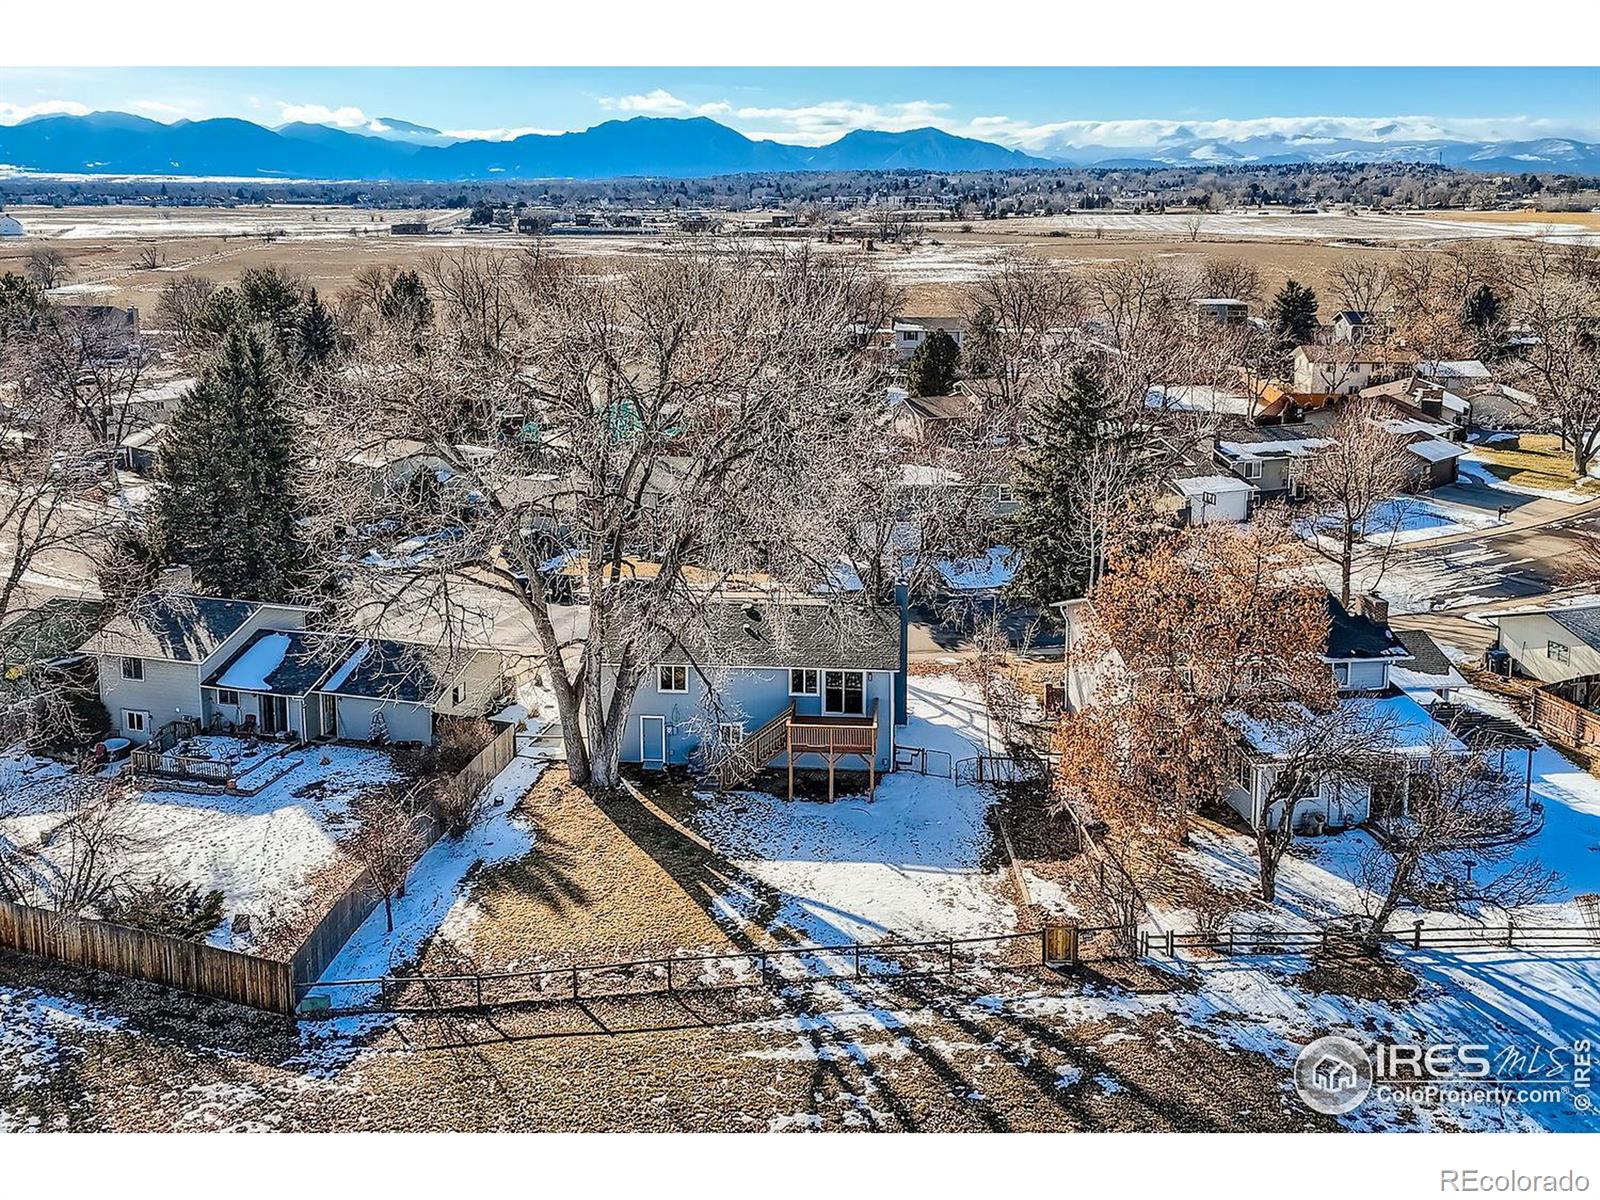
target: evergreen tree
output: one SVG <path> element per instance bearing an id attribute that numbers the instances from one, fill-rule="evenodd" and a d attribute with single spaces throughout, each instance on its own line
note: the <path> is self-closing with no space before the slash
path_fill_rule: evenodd
<path id="1" fill-rule="evenodd" d="M 282 382 L 271 352 L 255 330 L 236 327 L 229 332 L 220 352 L 180 403 L 163 454 L 162 475 L 167 485 L 157 502 L 158 543 L 164 562 L 189 564 L 198 587 L 207 592 L 233 598 L 285 600 L 300 582 L 304 554 L 297 531 L 294 477 L 294 437 L 284 399 Z"/>
<path id="2" fill-rule="evenodd" d="M 1124 436 L 1112 421 L 1111 404 L 1099 377 L 1090 365 L 1080 363 L 1072 368 L 1067 387 L 1044 397 L 1031 410 L 1029 440 L 1022 455 L 1015 490 L 1019 506 L 1010 519 L 1009 542 L 1022 558 L 1009 590 L 1014 601 L 1046 611 L 1056 602 L 1082 595 L 1089 581 L 1092 567 L 1085 552 L 1084 517 L 1078 509 L 1082 489 L 1077 486 L 1093 453 L 1106 440 Z"/>
<path id="3" fill-rule="evenodd" d="M 1318 333 L 1318 304 L 1314 291 L 1290 279 L 1276 295 L 1269 310 L 1269 321 L 1278 345 L 1285 350 L 1312 342 Z"/>
<path id="4" fill-rule="evenodd" d="M 379 311 L 384 321 L 415 343 L 420 343 L 421 335 L 431 326 L 433 313 L 431 300 L 425 284 L 415 270 L 404 270 L 397 273 L 379 300 Z"/>
<path id="5" fill-rule="evenodd" d="M 911 357 L 908 372 L 908 390 L 914 397 L 950 395 L 957 380 L 960 351 L 953 337 L 943 330 L 936 330 L 925 338 Z"/>
<path id="6" fill-rule="evenodd" d="M 332 316 L 312 288 L 305 304 L 296 318 L 294 330 L 294 362 L 302 372 L 308 372 L 327 361 L 338 347 L 338 331 Z"/>
<path id="7" fill-rule="evenodd" d="M 1467 296 L 1462 306 L 1461 319 L 1462 326 L 1473 335 L 1477 352 L 1482 356 L 1493 358 L 1500 347 L 1502 312 L 1502 300 L 1489 284 L 1482 284 Z"/>

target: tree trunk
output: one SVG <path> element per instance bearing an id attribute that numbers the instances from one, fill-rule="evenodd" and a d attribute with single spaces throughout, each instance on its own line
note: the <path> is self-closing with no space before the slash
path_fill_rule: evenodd
<path id="1" fill-rule="evenodd" d="M 1341 571 L 1341 604 L 1348 610 L 1351 600 L 1351 586 L 1352 564 L 1354 549 L 1354 525 L 1347 519 L 1344 524 L 1342 536 Z"/>
<path id="2" fill-rule="evenodd" d="M 392 900 L 389 894 L 385 894 L 384 898 L 384 902 L 386 925 L 386 932 L 392 934 L 394 930 L 394 926 L 392 908 Z"/>

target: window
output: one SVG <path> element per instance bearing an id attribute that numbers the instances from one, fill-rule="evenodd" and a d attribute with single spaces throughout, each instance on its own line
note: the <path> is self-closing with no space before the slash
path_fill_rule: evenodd
<path id="1" fill-rule="evenodd" d="M 789 695 L 794 696 L 813 696 L 818 694 L 819 688 L 818 671 L 814 669 L 790 669 Z"/>
<path id="2" fill-rule="evenodd" d="M 1007 504 L 1016 502 L 1016 496 L 1011 486 L 1007 484 L 996 485 L 996 491 L 995 498 L 997 503 Z"/>
<path id="3" fill-rule="evenodd" d="M 1567 665 L 1570 661 L 1570 653 L 1568 645 L 1550 640 L 1547 644 L 1547 655 L 1552 661 Z"/>
<path id="4" fill-rule="evenodd" d="M 1202 493 L 1201 498 L 1202 506 L 1215 506 L 1217 503 L 1216 493 L 1207 491 Z"/>
<path id="5" fill-rule="evenodd" d="M 1244 463 L 1244 474 L 1247 479 L 1261 479 L 1263 472 L 1263 463 L 1259 460 L 1246 460 Z"/>
<path id="6" fill-rule="evenodd" d="M 227 705 L 238 705 L 240 701 L 239 691 L 234 690 L 218 688 L 217 698 L 218 704 Z"/>
<path id="7" fill-rule="evenodd" d="M 719 726 L 719 737 L 723 745 L 729 747 L 735 747 L 742 746 L 746 739 L 746 730 L 744 724 L 739 722 L 721 722 Z"/>
<path id="8" fill-rule="evenodd" d="M 122 714 L 122 722 L 124 730 L 129 733 L 147 733 L 149 722 L 149 714 L 142 711 L 124 710 Z"/>
<path id="9" fill-rule="evenodd" d="M 864 671 L 826 671 L 824 677 L 823 712 L 840 715 L 865 715 Z"/>
<path id="10" fill-rule="evenodd" d="M 657 690 L 663 693 L 686 693 L 688 689 L 688 669 L 686 665 L 660 665 L 658 669 L 658 677 Z"/>
<path id="11" fill-rule="evenodd" d="M 1334 677 L 1337 683 L 1341 688 L 1347 686 L 1349 682 L 1349 673 L 1350 667 L 1348 663 L 1339 662 L 1334 664 Z"/>
<path id="12" fill-rule="evenodd" d="M 458 683 L 452 687 L 451 696 L 451 702 L 452 706 L 459 706 L 463 704 L 466 698 L 466 690 L 465 685 Z"/>
<path id="13" fill-rule="evenodd" d="M 128 680 L 144 680 L 144 674 L 143 659 L 135 657 L 122 657 L 121 662 L 121 677 Z"/>

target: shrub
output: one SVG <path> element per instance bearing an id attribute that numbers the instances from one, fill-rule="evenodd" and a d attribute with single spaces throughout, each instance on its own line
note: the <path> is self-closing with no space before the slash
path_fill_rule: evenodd
<path id="1" fill-rule="evenodd" d="M 218 889 L 203 893 L 197 885 L 177 882 L 158 876 L 142 883 L 125 885 L 100 905 L 103 918 L 114 923 L 194 941 L 204 941 L 223 919 L 224 894 Z"/>

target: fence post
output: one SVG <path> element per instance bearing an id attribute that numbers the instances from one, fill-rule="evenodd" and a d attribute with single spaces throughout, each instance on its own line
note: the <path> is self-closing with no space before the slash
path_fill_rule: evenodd
<path id="1" fill-rule="evenodd" d="M 1070 924 L 1068 928 L 1069 965 L 1075 969 L 1079 964 L 1079 927 L 1075 924 Z"/>
<path id="2" fill-rule="evenodd" d="M 1140 930 L 1138 940 L 1140 957 L 1148 957 L 1149 953 L 1149 942 L 1147 930 Z"/>
<path id="3" fill-rule="evenodd" d="M 1048 945 L 1048 924 L 1040 929 L 1040 942 L 1041 964 L 1045 964 L 1049 962 Z"/>
<path id="4" fill-rule="evenodd" d="M 1513 948 L 1515 931 L 1514 918 L 1508 915 L 1507 921 L 1506 944 L 1507 949 Z"/>
<path id="5" fill-rule="evenodd" d="M 573 964 L 571 968 L 572 1000 L 577 1001 L 579 998 L 579 977 L 577 964 Z"/>
<path id="6" fill-rule="evenodd" d="M 1166 932 L 1166 953 L 1169 958 L 1175 958 L 1175 931 L 1169 928 Z"/>
<path id="7" fill-rule="evenodd" d="M 948 973 L 953 976 L 956 968 L 955 946 L 953 938 L 948 943 Z"/>
<path id="8" fill-rule="evenodd" d="M 1418 919 L 1413 922 L 1412 941 L 1412 947 L 1415 951 L 1420 949 L 1422 932 L 1424 922 L 1422 919 Z"/>
<path id="9" fill-rule="evenodd" d="M 1228 939 L 1228 952 L 1230 956 L 1234 954 L 1235 950 L 1235 931 L 1233 927 L 1229 926 L 1227 931 Z"/>
<path id="10" fill-rule="evenodd" d="M 480 973 L 474 975 L 476 1006 L 479 1010 L 484 1007 L 482 985 L 482 975 Z"/>
<path id="11" fill-rule="evenodd" d="M 857 980 L 861 978 L 861 951 L 859 943 L 855 943 L 853 947 L 854 971 L 854 976 Z"/>

